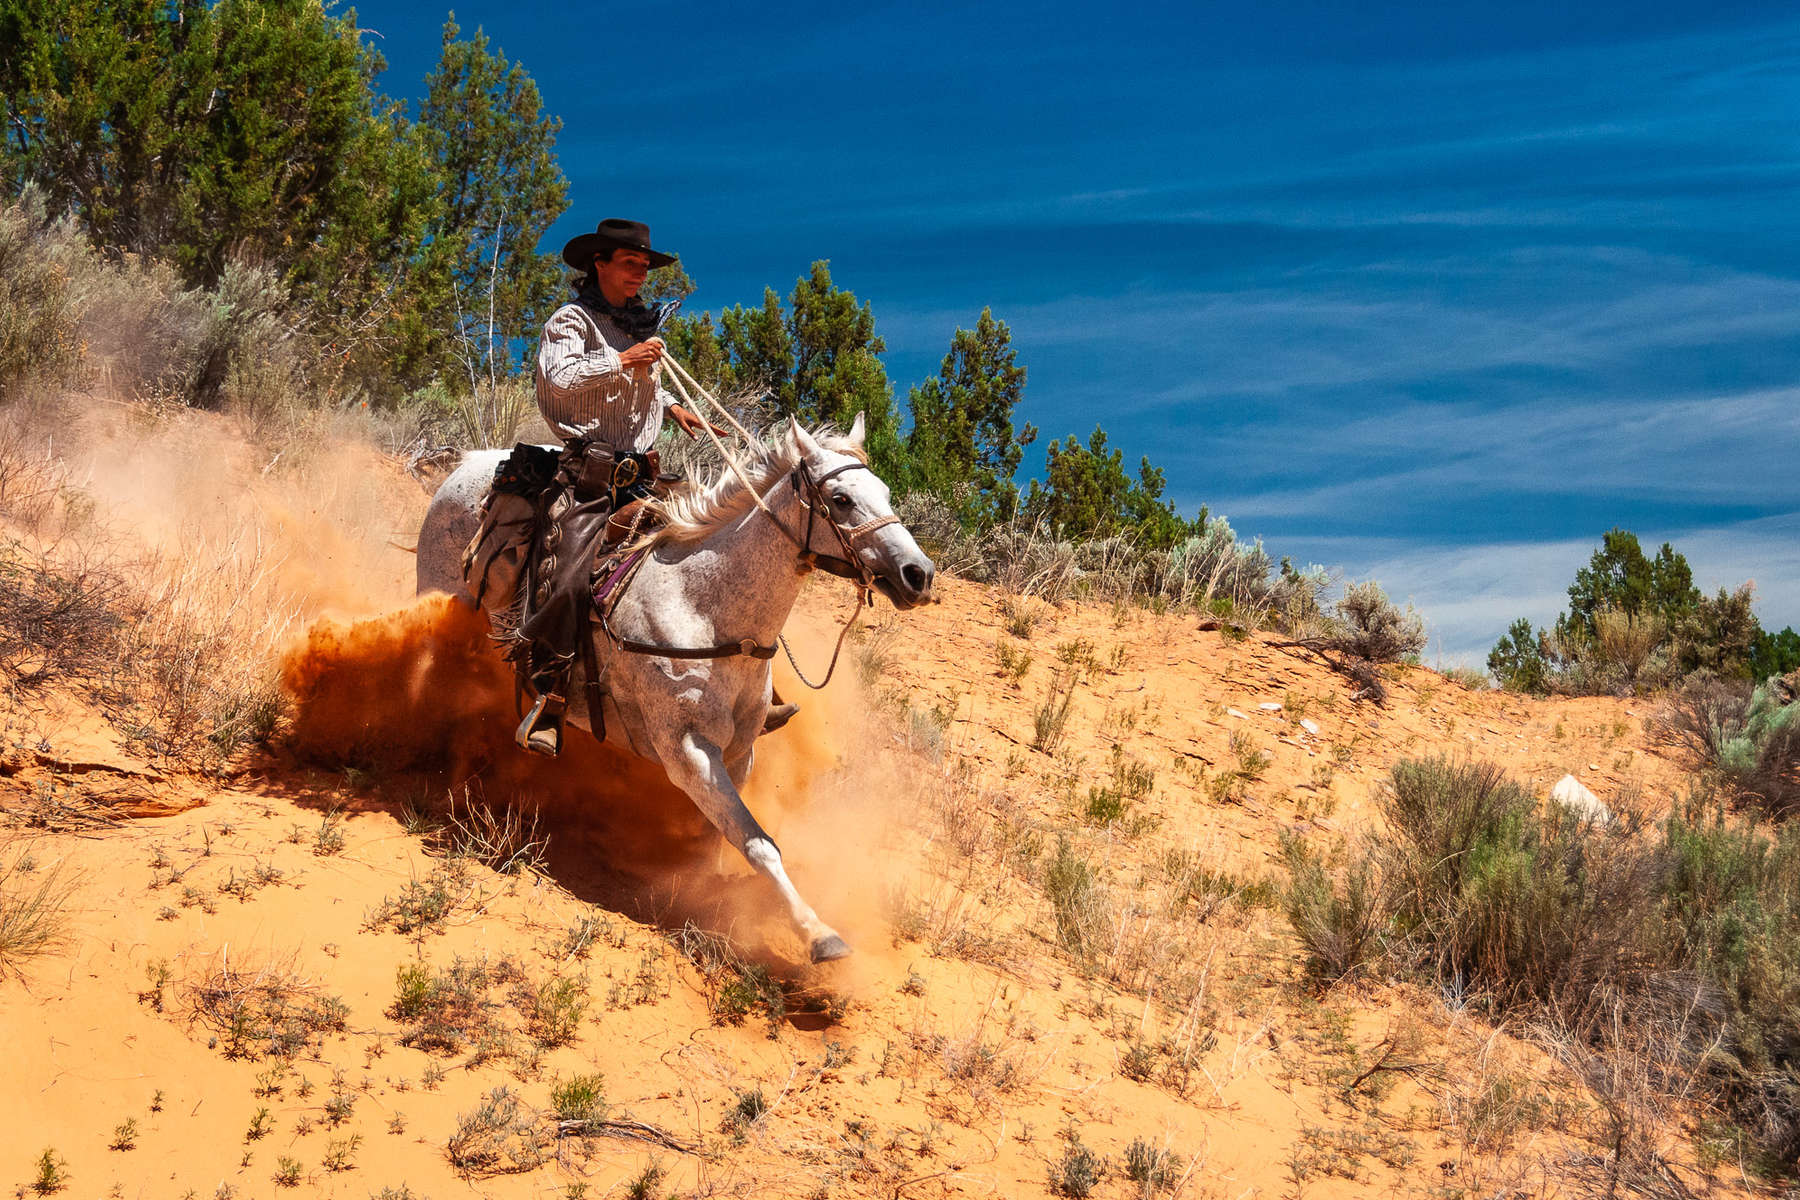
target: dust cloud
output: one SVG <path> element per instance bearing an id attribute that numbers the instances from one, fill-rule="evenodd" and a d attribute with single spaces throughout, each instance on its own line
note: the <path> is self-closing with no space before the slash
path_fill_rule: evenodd
<path id="1" fill-rule="evenodd" d="M 553 877 L 581 897 L 665 925 L 690 920 L 775 956 L 794 947 L 775 897 L 659 768 L 572 729 L 556 761 L 527 756 L 511 740 L 519 715 L 513 679 L 481 617 L 444 596 L 414 598 L 412 546 L 429 497 L 395 460 L 371 443 L 371 424 L 353 414 L 314 414 L 309 425 L 276 437 L 219 415 L 86 398 L 85 406 L 36 413 L 29 436 L 64 462 L 72 488 L 90 499 L 108 537 L 178 573 L 181 587 L 215 593 L 206 604 L 231 607 L 258 641 L 244 655 L 269 656 L 262 670 L 277 671 L 292 714 L 273 771 L 353 768 L 370 774 L 384 803 L 441 801 L 453 793 L 537 815 Z M 760 741 L 745 799 L 778 843 L 801 894 L 862 950 L 882 939 L 881 907 L 895 814 L 918 783 L 882 746 L 887 740 L 868 712 L 848 652 L 835 681 L 825 692 L 810 692 L 778 657 L 776 687 L 803 710 L 784 730 Z M 827 660 L 846 598 L 830 580 L 818 580 L 790 624 L 789 638 L 809 671 Z"/>
<path id="2" fill-rule="evenodd" d="M 282 684 L 294 707 L 288 749 L 305 763 L 405 777 L 406 786 L 435 795 L 471 795 L 530 814 L 549 837 L 548 868 L 555 879 L 582 898 L 667 926 L 689 921 L 732 936 L 744 952 L 777 961 L 794 954 L 793 939 L 774 895 L 657 766 L 570 727 L 562 755 L 552 760 L 526 754 L 512 743 L 519 712 L 513 676 L 490 638 L 486 618 L 449 597 L 433 594 L 396 611 L 358 621 L 315 621 L 282 660 Z M 855 753 L 871 726 L 855 686 L 843 678 L 824 693 L 808 693 L 784 666 L 778 667 L 777 688 L 802 702 L 802 713 L 784 729 L 760 741 L 745 799 L 777 840 L 797 885 L 822 916 L 853 938 L 879 939 L 882 892 L 879 848 L 892 815 L 878 774 L 892 771 L 882 756 Z M 829 637 L 798 620 L 794 649 L 808 661 L 830 647 Z"/>
<path id="3" fill-rule="evenodd" d="M 233 581 L 238 600 L 302 623 L 327 613 L 361 617 L 402 603 L 412 595 L 413 558 L 403 548 L 411 546 L 428 498 L 393 458 L 371 444 L 369 424 L 347 414 L 315 413 L 306 424 L 273 436 L 226 417 L 179 408 L 143 406 L 88 397 L 83 408 L 33 414 L 30 435 L 64 463 L 70 488 L 90 502 L 97 522 L 123 548 L 150 554 L 189 576 L 208 574 Z"/>

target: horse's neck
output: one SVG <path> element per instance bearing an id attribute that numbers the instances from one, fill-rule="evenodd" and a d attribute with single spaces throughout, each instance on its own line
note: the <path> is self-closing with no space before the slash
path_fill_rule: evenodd
<path id="1" fill-rule="evenodd" d="M 713 594 L 702 596 L 690 590 L 696 608 L 712 618 L 716 629 L 723 635 L 752 635 L 767 645 L 784 624 L 799 594 L 802 577 L 796 568 L 797 548 L 783 528 L 801 536 L 797 496 L 793 489 L 778 483 L 764 498 L 774 518 L 754 507 L 697 543 L 693 549 L 709 551 L 716 556 L 717 567 L 709 573 Z"/>

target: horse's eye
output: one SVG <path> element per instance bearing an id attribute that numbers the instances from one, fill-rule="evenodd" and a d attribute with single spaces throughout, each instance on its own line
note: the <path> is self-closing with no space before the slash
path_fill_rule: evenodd
<path id="1" fill-rule="evenodd" d="M 838 493 L 833 496 L 833 502 L 839 506 L 847 508 L 851 506 L 851 498 L 846 494 L 842 493 Z"/>

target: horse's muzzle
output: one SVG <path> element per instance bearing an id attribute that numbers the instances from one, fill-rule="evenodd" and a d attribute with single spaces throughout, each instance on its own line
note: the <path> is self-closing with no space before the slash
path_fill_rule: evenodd
<path id="1" fill-rule="evenodd" d="M 897 610 L 907 610 L 934 602 L 932 588 L 935 575 L 935 566 L 929 559 L 921 557 L 902 564 L 896 572 L 880 574 L 875 581 L 876 588 L 887 597 Z"/>

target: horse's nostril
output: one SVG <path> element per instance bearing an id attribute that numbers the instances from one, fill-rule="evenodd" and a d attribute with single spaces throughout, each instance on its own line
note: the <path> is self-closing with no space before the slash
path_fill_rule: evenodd
<path id="1" fill-rule="evenodd" d="M 909 588 L 916 593 L 922 591 L 929 585 L 929 577 L 925 570 L 916 564 L 907 564 L 902 569 L 902 577 Z"/>

